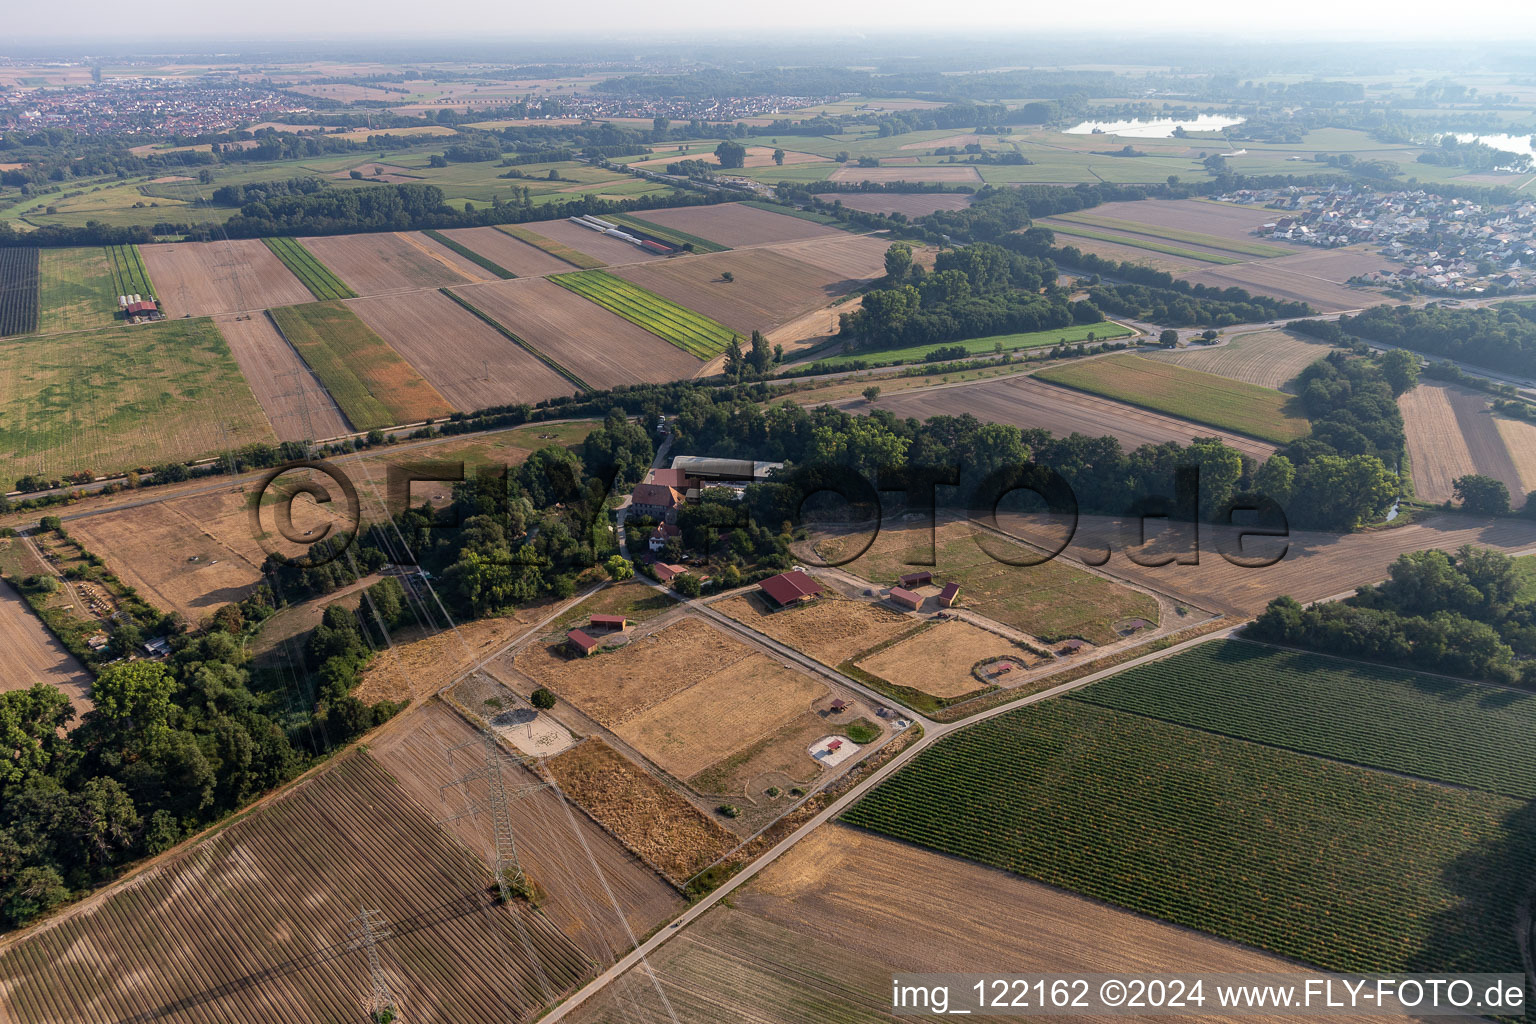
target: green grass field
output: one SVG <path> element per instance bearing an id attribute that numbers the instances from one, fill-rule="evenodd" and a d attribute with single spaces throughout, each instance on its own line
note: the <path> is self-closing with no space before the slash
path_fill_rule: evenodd
<path id="1" fill-rule="evenodd" d="M 1057 234 L 1070 237 L 1078 237 L 1119 244 L 1135 248 L 1217 265 L 1227 265 L 1245 262 L 1237 257 L 1202 251 L 1193 250 L 1158 242 L 1143 236 L 1119 234 L 1055 222 L 1040 224 Z"/>
<path id="2" fill-rule="evenodd" d="M 118 295 L 138 294 L 147 299 L 156 295 L 137 245 L 118 245 L 105 247 L 111 264 L 114 289 L 116 293 L 113 297 L 114 303 Z"/>
<path id="3" fill-rule="evenodd" d="M 1239 641 L 1210 642 L 1180 655 L 1134 669 L 1072 694 L 1075 699 L 1267 744 L 1524 799 L 1536 798 L 1536 696 L 1313 654 L 1283 651 Z"/>
<path id="4" fill-rule="evenodd" d="M 288 237 L 263 238 L 266 245 L 311 292 L 319 300 L 355 298 L 356 294 L 315 256 L 296 239 Z"/>
<path id="5" fill-rule="evenodd" d="M 1394 776 L 1070 700 L 1052 700 L 968 727 L 927 750 L 843 815 L 845 822 L 1033 878 L 1137 911 L 1336 971 L 1521 971 L 1515 924 L 1536 849 L 1536 814 L 1526 802 Z"/>
<path id="6" fill-rule="evenodd" d="M 1088 341 L 1091 334 L 1096 342 L 1127 337 L 1136 333 L 1129 328 L 1111 322 L 1102 322 L 1093 324 L 1075 325 L 1058 329 L 927 344 L 896 349 L 861 351 L 815 360 L 815 365 L 824 365 L 833 369 L 860 360 L 875 364 L 893 364 L 922 361 L 928 353 L 941 348 L 963 347 L 972 356 L 1049 347 L 1065 341 L 1070 344 Z"/>
<path id="7" fill-rule="evenodd" d="M 1084 360 L 1036 372 L 1037 378 L 1204 424 L 1283 444 L 1307 435 L 1311 427 L 1305 418 L 1288 410 L 1291 397 L 1275 390 L 1129 354 Z"/>
<path id="8" fill-rule="evenodd" d="M 114 322 L 117 294 L 112 263 L 105 249 L 98 247 L 52 248 L 42 250 L 40 261 L 40 314 L 39 331 L 44 333 L 82 329 L 110 325 Z"/>
<path id="9" fill-rule="evenodd" d="M 272 431 L 219 331 L 209 319 L 179 319 L 133 327 L 111 326 L 46 337 L 22 337 L 0 341 L 0 467 L 7 484 L 28 473 L 55 477 L 87 470 L 97 474 L 196 458 L 257 441 L 275 441 Z"/>
<path id="10" fill-rule="evenodd" d="M 1293 255 L 1296 251 L 1254 241 L 1240 240 L 1114 218 L 1079 211 L 1056 215 L 1055 219 L 1113 231 L 1184 243 L 1261 258 L 1270 258 Z"/>
<path id="11" fill-rule="evenodd" d="M 452 409 L 439 393 L 342 302 L 332 301 L 279 308 L 269 311 L 281 331 L 317 375 L 347 418 L 358 431 L 446 416 Z"/>
<path id="12" fill-rule="evenodd" d="M 514 279 L 515 274 L 476 252 L 438 231 L 428 229 L 423 234 L 475 264 L 502 279 Z"/>
<path id="13" fill-rule="evenodd" d="M 733 337 L 737 337 L 734 331 L 703 315 L 673 303 L 654 293 L 604 271 L 593 270 L 579 273 L 556 275 L 548 279 L 593 302 L 699 358 L 708 359 L 723 353 Z"/>
<path id="14" fill-rule="evenodd" d="M 595 269 L 605 266 L 603 262 L 553 240 L 547 238 L 519 225 L 501 224 L 494 227 L 565 262 L 582 269 Z"/>
<path id="15" fill-rule="evenodd" d="M 730 247 L 708 240 L 696 235 L 651 223 L 639 217 L 623 214 L 606 214 L 601 218 L 625 226 L 635 228 L 659 240 L 680 248 L 691 246 L 695 253 L 711 253 L 729 251 Z"/>

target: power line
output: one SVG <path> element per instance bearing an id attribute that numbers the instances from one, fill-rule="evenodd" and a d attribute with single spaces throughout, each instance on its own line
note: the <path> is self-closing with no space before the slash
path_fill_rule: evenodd
<path id="1" fill-rule="evenodd" d="M 544 782 L 512 787 L 509 792 L 503 773 L 506 756 L 491 732 L 485 731 L 479 739 L 448 749 L 450 763 L 454 752 L 479 743 L 483 746 L 485 759 L 483 764 L 471 773 L 440 787 L 440 791 L 482 780 L 488 785 L 489 808 L 474 804 L 464 813 L 448 819 L 443 824 L 489 811 L 493 817 L 495 852 L 495 877 L 502 900 L 507 903 L 516 895 L 529 893 L 531 888 L 519 862 L 511 822 L 510 801 L 550 787 Z"/>
<path id="2" fill-rule="evenodd" d="M 351 935 L 351 949 L 364 951 L 368 961 L 370 976 L 370 993 L 366 1009 L 373 1020 L 382 1024 L 399 1020 L 399 1011 L 397 1003 L 388 983 L 378 951 L 378 945 L 392 936 L 378 911 L 362 907 L 356 919 L 357 925 Z"/>

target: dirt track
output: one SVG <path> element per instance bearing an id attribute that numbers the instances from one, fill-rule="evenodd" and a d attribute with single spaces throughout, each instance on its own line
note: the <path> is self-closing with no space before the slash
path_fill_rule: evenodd
<path id="1" fill-rule="evenodd" d="M 347 433 L 352 429 L 335 403 L 264 312 L 260 311 L 238 320 L 234 314 L 216 317 L 215 322 L 279 440 L 313 440 L 336 437 Z"/>

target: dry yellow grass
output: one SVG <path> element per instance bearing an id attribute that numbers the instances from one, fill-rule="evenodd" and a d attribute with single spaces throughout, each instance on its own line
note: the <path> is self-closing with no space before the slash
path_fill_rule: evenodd
<path id="1" fill-rule="evenodd" d="M 858 653 L 891 639 L 914 627 L 914 619 L 875 604 L 832 596 L 823 597 L 804 606 L 770 613 L 760 597 L 753 593 L 731 598 L 713 605 L 716 610 L 825 664 L 834 666 Z"/>
<path id="2" fill-rule="evenodd" d="M 1495 417 L 1494 421 L 1517 471 L 1523 494 L 1512 494 L 1512 500 L 1518 507 L 1522 504 L 1523 495 L 1536 490 L 1536 425 L 1526 421 Z"/>
<path id="3" fill-rule="evenodd" d="M 827 694 L 827 687 L 804 673 L 785 666 L 762 654 L 753 654 L 721 671 L 716 672 L 625 723 L 616 733 L 676 778 L 686 779 L 767 736 L 808 711 L 813 701 Z"/>
<path id="4" fill-rule="evenodd" d="M 516 653 L 514 667 L 549 688 L 607 728 L 615 728 L 673 696 L 695 682 L 705 667 L 718 671 L 747 658 L 752 652 L 748 647 L 698 618 L 685 617 L 655 633 L 633 639 L 620 649 L 581 658 L 568 658 L 560 645 L 533 644 Z"/>
<path id="5" fill-rule="evenodd" d="M 392 647 L 379 653 L 365 672 L 354 696 L 368 704 L 381 700 L 425 699 L 472 666 L 493 654 L 497 648 L 509 642 L 548 611 L 547 602 L 520 608 L 513 616 L 469 621 L 435 635 L 406 639 L 420 634 L 401 633 Z"/>
<path id="6" fill-rule="evenodd" d="M 949 620 L 937 624 L 857 662 L 858 667 L 897 685 L 910 687 L 940 698 L 956 697 L 982 688 L 986 685 L 973 674 L 972 669 L 981 661 L 1010 655 L 1026 660 L 1036 660 L 1025 650 L 1006 638 L 961 620 Z"/>

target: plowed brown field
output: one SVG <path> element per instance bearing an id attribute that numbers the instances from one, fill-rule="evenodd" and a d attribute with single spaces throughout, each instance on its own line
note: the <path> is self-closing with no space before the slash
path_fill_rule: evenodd
<path id="1" fill-rule="evenodd" d="M 641 215 L 649 222 L 695 235 L 726 246 L 737 247 L 818 237 L 842 233 L 837 229 L 791 216 L 734 203 L 646 211 Z"/>
<path id="2" fill-rule="evenodd" d="M 215 322 L 279 440 L 318 440 L 336 437 L 350 432 L 351 428 L 335 403 L 265 313 L 261 310 L 244 317 L 229 315 L 216 317 Z"/>
<path id="3" fill-rule="evenodd" d="M 258 238 L 212 242 L 146 245 L 139 248 L 166 315 L 171 318 L 257 310 L 306 302 L 312 298 L 308 290 Z"/>
<path id="4" fill-rule="evenodd" d="M 443 234 L 520 277 L 568 272 L 573 268 L 567 263 L 492 227 L 446 229 Z"/>
<path id="5" fill-rule="evenodd" d="M 597 389 L 643 382 L 656 382 L 692 377 L 703 364 L 697 359 L 642 328 L 553 283 L 539 278 L 493 282 L 455 290 L 459 294 L 513 333 Z"/>
<path id="6" fill-rule="evenodd" d="M 576 391 L 573 384 L 443 294 L 429 291 L 403 295 L 385 295 L 346 300 L 346 304 L 428 380 L 455 408 L 466 412 L 498 405 L 538 401 Z"/>
<path id="7" fill-rule="evenodd" d="M 372 233 L 302 238 L 298 240 L 360 297 L 460 284 L 471 279 L 414 245 L 398 234 Z"/>
<path id="8" fill-rule="evenodd" d="M 624 267 L 615 273 L 679 304 L 699 312 L 748 336 L 753 329 L 767 332 L 822 306 L 866 282 L 867 278 L 849 278 L 764 247 Z M 721 279 L 724 272 L 733 274 L 733 282 Z"/>

